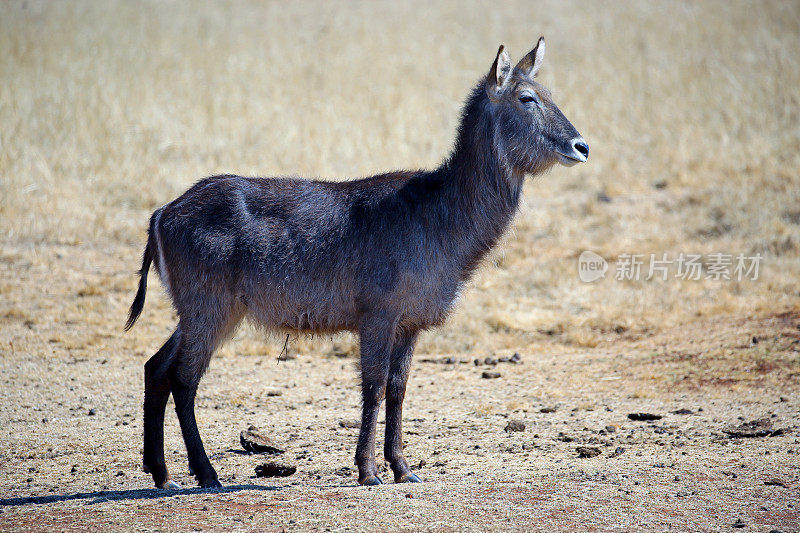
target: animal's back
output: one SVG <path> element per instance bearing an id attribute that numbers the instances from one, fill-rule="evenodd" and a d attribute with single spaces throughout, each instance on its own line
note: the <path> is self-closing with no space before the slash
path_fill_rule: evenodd
<path id="1" fill-rule="evenodd" d="M 179 314 L 183 311 L 180 301 L 195 302 L 197 294 L 210 290 L 201 280 L 215 278 L 214 290 L 224 290 L 245 304 L 249 313 L 259 322 L 269 327 L 311 331 L 355 330 L 361 308 L 369 306 L 370 295 L 376 290 L 391 291 L 398 275 L 398 266 L 387 250 L 397 244 L 387 232 L 402 230 L 397 219 L 401 199 L 397 194 L 411 179 L 411 173 L 394 173 L 346 182 L 330 182 L 288 178 L 250 178 L 227 175 L 203 179 L 180 197 L 163 208 L 158 229 L 165 257 L 168 284 Z"/>

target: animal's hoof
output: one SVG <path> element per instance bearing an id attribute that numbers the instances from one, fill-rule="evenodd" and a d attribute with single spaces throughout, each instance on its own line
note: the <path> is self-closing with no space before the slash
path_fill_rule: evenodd
<path id="1" fill-rule="evenodd" d="M 181 490 L 182 488 L 180 484 L 171 479 L 169 479 L 156 487 L 165 490 Z"/>
<path id="2" fill-rule="evenodd" d="M 203 481 L 205 482 L 200 482 L 200 487 L 213 489 L 214 488 L 221 488 L 222 484 L 216 479 L 211 479 L 213 480 Z"/>
<path id="3" fill-rule="evenodd" d="M 402 474 L 400 477 L 395 478 L 395 483 L 419 483 L 423 481 L 415 474 L 413 473 Z"/>
<path id="4" fill-rule="evenodd" d="M 378 477 L 374 475 L 370 475 L 363 479 L 364 480 L 359 480 L 359 484 L 366 486 L 373 486 L 382 484 L 382 481 Z"/>

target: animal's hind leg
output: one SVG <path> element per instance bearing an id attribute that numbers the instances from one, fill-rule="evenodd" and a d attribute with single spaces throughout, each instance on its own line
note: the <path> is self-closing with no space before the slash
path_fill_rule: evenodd
<path id="1" fill-rule="evenodd" d="M 170 385 L 183 437 L 187 450 L 189 466 L 197 479 L 200 486 L 206 488 L 221 487 L 217 474 L 206 454 L 199 432 L 195 416 L 195 399 L 199 382 L 208 365 L 216 347 L 241 319 L 241 312 L 228 309 L 227 316 L 214 315 L 212 320 L 210 316 L 204 321 L 195 315 L 190 325 L 182 319 L 180 344 L 175 358 L 170 369 Z"/>
<path id="2" fill-rule="evenodd" d="M 194 411 L 196 394 L 200 376 L 195 379 L 187 378 L 184 366 L 180 365 L 171 374 L 170 383 L 175 403 L 176 413 L 178 417 L 183 437 L 187 450 L 189 466 L 196 477 L 201 487 L 220 487 L 218 477 L 206 454 L 197 425 Z"/>
<path id="3" fill-rule="evenodd" d="M 181 488 L 178 484 L 171 480 L 165 464 L 164 453 L 164 422 L 165 410 L 170 392 L 168 371 L 177 348 L 181 331 L 177 329 L 160 349 L 145 364 L 144 432 L 143 463 L 144 469 L 152 475 L 155 485 L 159 488 Z"/>

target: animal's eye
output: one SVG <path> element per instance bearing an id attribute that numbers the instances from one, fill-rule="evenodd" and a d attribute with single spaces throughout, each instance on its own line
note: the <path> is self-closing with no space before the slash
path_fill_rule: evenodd
<path id="1" fill-rule="evenodd" d="M 525 94 L 521 96 L 520 95 L 519 100 L 520 102 L 525 104 L 538 101 L 536 99 L 536 98 L 528 94 Z"/>

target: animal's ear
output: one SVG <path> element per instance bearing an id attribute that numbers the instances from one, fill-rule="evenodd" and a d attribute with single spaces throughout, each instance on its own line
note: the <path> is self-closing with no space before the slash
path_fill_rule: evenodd
<path id="1" fill-rule="evenodd" d="M 522 58 L 516 66 L 515 69 L 521 73 L 531 78 L 536 76 L 542 64 L 545 50 L 545 44 L 544 37 L 540 37 L 536 45 L 526 56 Z"/>
<path id="2" fill-rule="evenodd" d="M 491 99 L 497 98 L 506 85 L 510 76 L 511 70 L 510 58 L 503 45 L 500 45 L 497 55 L 488 75 L 486 82 L 486 89 L 487 93 Z"/>

